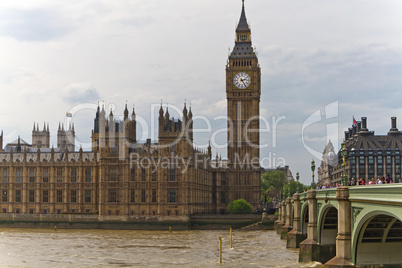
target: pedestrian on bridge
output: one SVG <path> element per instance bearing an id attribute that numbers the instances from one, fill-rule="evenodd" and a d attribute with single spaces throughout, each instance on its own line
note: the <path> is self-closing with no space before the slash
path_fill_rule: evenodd
<path id="1" fill-rule="evenodd" d="M 385 179 L 387 184 L 392 183 L 393 183 L 393 180 L 389 174 L 388 174 L 386 178 L 387 179 Z"/>

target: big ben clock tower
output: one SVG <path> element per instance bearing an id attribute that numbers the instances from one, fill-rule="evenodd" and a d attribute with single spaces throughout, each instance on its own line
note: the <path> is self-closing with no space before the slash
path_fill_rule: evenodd
<path id="1" fill-rule="evenodd" d="M 259 166 L 259 109 L 261 90 L 261 73 L 257 56 L 252 46 L 251 37 L 251 31 L 246 18 L 245 9 L 243 0 L 242 7 L 241 17 L 236 29 L 236 36 L 235 45 L 229 57 L 226 69 L 226 89 L 227 103 L 228 125 L 227 140 L 228 138 L 228 156 L 230 171 L 230 194 L 229 198 L 232 201 L 240 198 L 245 199 L 252 205 L 257 206 L 260 200 L 260 180 L 261 172 Z"/>

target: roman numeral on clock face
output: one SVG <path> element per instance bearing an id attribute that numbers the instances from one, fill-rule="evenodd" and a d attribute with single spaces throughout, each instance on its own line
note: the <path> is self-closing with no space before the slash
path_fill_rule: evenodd
<path id="1" fill-rule="evenodd" d="M 244 89 L 248 87 L 250 85 L 250 81 L 251 81 L 250 77 L 247 73 L 243 72 L 241 72 L 237 74 L 236 75 L 234 78 L 234 83 L 236 87 L 240 89 Z"/>

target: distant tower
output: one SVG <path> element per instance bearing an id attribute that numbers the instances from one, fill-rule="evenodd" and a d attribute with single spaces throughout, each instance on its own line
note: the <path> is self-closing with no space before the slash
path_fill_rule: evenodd
<path id="1" fill-rule="evenodd" d="M 36 128 L 35 126 L 35 122 L 33 126 L 32 137 L 32 146 L 35 148 L 50 148 L 50 139 L 49 124 L 44 123 L 43 130 L 41 131 L 40 132 L 39 125 L 38 123 Z"/>
<path id="2" fill-rule="evenodd" d="M 59 124 L 59 126 L 57 136 L 57 146 L 61 151 L 65 151 L 66 149 L 70 152 L 75 151 L 75 135 L 74 124 L 69 124 L 68 129 L 66 127 L 66 131 L 64 128 L 64 124 Z"/>

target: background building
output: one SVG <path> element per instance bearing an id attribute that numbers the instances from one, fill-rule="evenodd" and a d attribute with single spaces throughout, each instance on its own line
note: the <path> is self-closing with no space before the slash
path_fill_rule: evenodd
<path id="1" fill-rule="evenodd" d="M 387 135 L 375 135 L 374 131 L 370 131 L 367 127 L 367 117 L 362 117 L 360 121 L 345 132 L 346 164 L 346 173 L 349 180 L 358 178 L 362 178 L 367 181 L 372 178 L 389 175 L 393 178 L 394 182 L 400 182 L 401 178 L 401 158 L 400 151 L 402 147 L 402 134 L 397 128 L 397 121 L 396 117 L 391 117 L 391 127 Z M 342 168 L 340 154 L 335 158 L 337 161 L 333 165 L 327 164 L 326 151 L 324 150 L 323 160 L 319 170 L 319 182 L 324 182 L 328 181 L 331 183 L 335 182 L 337 184 L 341 182 Z"/>

